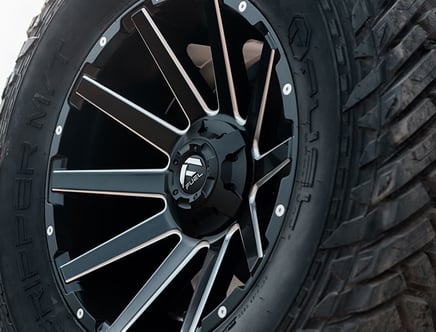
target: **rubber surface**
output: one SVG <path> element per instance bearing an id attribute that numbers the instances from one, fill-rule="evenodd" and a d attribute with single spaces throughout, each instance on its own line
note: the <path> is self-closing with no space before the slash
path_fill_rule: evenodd
<path id="1" fill-rule="evenodd" d="M 436 3 L 432 0 L 321 0 L 309 3 L 301 1 L 266 8 L 266 16 L 277 19 L 277 33 L 290 43 L 286 46 L 293 71 L 300 77 L 299 99 L 306 118 L 301 130 L 305 138 L 299 176 L 300 187 L 292 199 L 294 208 L 288 215 L 288 226 L 271 259 L 270 270 L 263 274 L 249 297 L 223 326 L 223 330 L 260 330 L 264 328 L 293 331 L 434 331 L 433 313 L 436 309 L 436 243 L 435 239 L 436 213 L 435 205 L 436 185 L 435 79 L 436 75 Z M 12 289 L 0 281 L 0 331 L 25 331 L 36 326 L 45 331 L 68 331 L 79 328 L 62 308 L 61 297 L 46 297 L 48 287 L 54 294 L 56 286 L 47 283 L 48 277 L 41 279 L 31 263 L 32 238 L 27 231 L 30 220 L 25 211 L 29 204 L 27 192 L 34 166 L 29 161 L 36 148 L 30 141 L 23 140 L 19 156 L 13 168 L 1 171 L 14 175 L 15 218 L 12 233 L 17 251 L 13 261 L 2 257 L 0 264 L 4 274 L 11 266 L 19 272 L 20 289 Z M 0 168 L 10 152 L 6 133 L 16 129 L 9 119 L 24 78 L 33 74 L 27 70 L 39 40 L 59 8 L 69 1 L 47 1 L 42 12 L 33 22 L 29 30 L 29 39 L 24 45 L 3 97 L 0 127 Z M 302 220 L 317 219 L 321 214 L 326 218 L 317 231 L 303 227 L 313 241 L 303 246 L 312 260 L 300 269 L 296 284 L 288 283 L 294 276 L 284 266 L 302 253 L 291 250 L 304 244 L 295 243 L 292 233 L 302 225 Z M 48 80 L 42 83 L 46 91 L 33 94 L 33 107 L 24 121 L 35 130 L 41 129 L 46 107 L 51 104 L 50 85 Z M 287 285 L 289 292 L 278 300 L 274 297 L 275 275 L 286 274 Z M 23 317 L 15 317 L 17 298 L 24 295 L 30 300 L 24 310 L 32 320 L 23 323 Z M 57 61 L 70 61 L 59 43 Z M 334 78 L 335 86 L 327 87 L 329 77 Z M 327 32 L 318 32 L 319 24 L 324 24 Z M 325 111 L 325 105 L 334 108 L 330 113 Z M 7 303 L 14 303 L 14 308 L 8 309 Z M 268 310 L 278 307 L 282 310 Z"/>
<path id="2" fill-rule="evenodd" d="M 307 301 L 298 310 L 308 310 L 303 330 L 348 331 L 434 331 L 435 289 L 435 234 L 436 216 L 434 206 L 436 193 L 435 180 L 436 141 L 435 124 L 434 83 L 436 76 L 436 53 L 434 41 L 436 32 L 435 1 L 413 0 L 388 1 L 361 0 L 344 2 L 349 11 L 356 45 L 352 55 L 361 64 L 362 80 L 356 84 L 343 109 L 344 114 L 358 114 L 357 124 L 359 128 L 352 146 L 358 153 L 355 166 L 358 171 L 354 184 L 349 192 L 350 197 L 348 218 L 328 232 L 320 248 L 331 256 L 323 271 L 325 275 L 314 279 L 317 285 L 311 288 Z"/>
<path id="3" fill-rule="evenodd" d="M 34 17 L 27 31 L 27 35 L 28 39 L 24 42 L 21 50 L 17 58 L 13 72 L 9 77 L 5 88 L 2 94 L 2 103 L 0 109 L 0 171 L 8 150 L 8 143 L 6 140 L 6 135 L 10 119 L 18 93 L 19 89 L 22 84 L 23 79 L 36 48 L 36 46 L 39 42 L 39 37 L 43 34 L 60 5 L 60 1 L 50 0 L 46 0 L 40 14 Z M 8 306 L 4 286 L 0 274 L 0 332 L 12 332 L 17 330 L 13 321 Z M 24 244 L 30 240 L 25 240 L 20 236 L 26 236 L 23 234 L 18 234 L 18 244 L 20 244 L 20 237 Z M 22 220 L 18 216 L 17 221 L 18 225 L 22 224 Z M 39 308 L 35 308 L 36 317 L 38 315 Z M 48 327 L 53 326 L 49 322 Z"/>

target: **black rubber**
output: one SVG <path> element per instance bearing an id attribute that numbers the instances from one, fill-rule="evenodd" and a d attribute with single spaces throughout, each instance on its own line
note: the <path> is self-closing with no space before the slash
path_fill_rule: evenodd
<path id="1" fill-rule="evenodd" d="M 288 55 L 289 64 L 295 76 L 300 118 L 300 143 L 296 185 L 278 243 L 249 294 L 217 329 L 224 331 L 434 331 L 433 314 L 436 310 L 436 252 L 435 237 L 436 157 L 435 108 L 436 48 L 436 3 L 432 0 L 293 0 L 276 2 L 253 1 L 269 20 Z M 61 106 L 86 54 L 111 22 L 136 1 L 107 0 L 81 1 L 48 0 L 41 14 L 33 22 L 16 67 L 3 96 L 0 129 L 0 331 L 76 331 L 82 328 L 64 303 L 53 277 L 45 243 L 44 215 L 46 158 Z"/>

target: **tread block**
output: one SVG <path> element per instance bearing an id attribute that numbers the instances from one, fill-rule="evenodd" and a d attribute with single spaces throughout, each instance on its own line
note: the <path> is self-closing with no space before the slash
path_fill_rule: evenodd
<path id="1" fill-rule="evenodd" d="M 429 188 L 430 186 L 431 193 L 433 197 L 436 197 L 436 169 L 435 169 L 428 175 L 427 175 L 426 179 L 428 182 Z"/>
<path id="2" fill-rule="evenodd" d="M 22 58 L 27 55 L 29 51 L 35 47 L 39 38 L 37 37 L 31 37 L 24 42 L 21 48 L 18 56 L 17 59 L 18 60 Z"/>
<path id="3" fill-rule="evenodd" d="M 425 248 L 425 252 L 429 258 L 432 265 L 433 266 L 436 268 L 436 239 L 435 239 Z M 432 222 L 434 227 L 436 228 L 436 209 L 433 208 L 432 207 L 428 213 L 429 217 Z"/>
<path id="4" fill-rule="evenodd" d="M 322 249 L 329 249 L 343 246 L 352 244 L 361 240 L 364 238 L 366 231 L 367 224 L 369 220 L 373 218 L 374 212 L 372 212 L 366 216 L 360 216 L 350 220 L 343 223 L 335 230 L 331 236 L 327 238 L 322 245 Z"/>
<path id="5" fill-rule="evenodd" d="M 403 111 L 433 82 L 436 77 L 436 50 L 434 49 L 427 54 L 424 55 L 420 61 L 410 70 L 408 74 L 404 77 L 393 87 L 382 96 L 382 110 L 383 114 L 382 121 L 385 124 L 397 116 Z"/>
<path id="6" fill-rule="evenodd" d="M 368 314 L 365 314 L 354 316 L 344 322 L 330 325 L 325 328 L 325 332 L 369 332 L 367 331 L 376 332 L 396 332 L 403 327 L 397 308 L 393 305 L 390 306 L 378 309 Z"/>
<path id="7" fill-rule="evenodd" d="M 377 54 L 377 47 L 376 49 L 374 38 L 373 40 L 372 35 L 369 35 L 355 48 L 354 53 L 354 58 L 359 59 L 371 57 L 375 57 Z"/>
<path id="8" fill-rule="evenodd" d="M 396 191 L 416 177 L 436 160 L 436 132 L 433 132 L 418 144 L 408 150 L 405 154 L 395 161 L 381 168 L 377 173 L 377 178 L 372 198 L 372 204 L 375 205 Z"/>
<path id="9" fill-rule="evenodd" d="M 406 284 L 403 276 L 399 273 L 392 273 L 382 278 L 367 284 L 357 285 L 353 288 L 341 293 L 334 292 L 327 295 L 316 307 L 313 314 L 313 318 L 341 317 L 355 313 L 364 312 L 382 304 L 394 298 L 403 292 L 406 288 Z"/>
<path id="10" fill-rule="evenodd" d="M 408 24 L 411 19 L 418 11 L 425 2 L 425 0 L 399 0 L 394 3 L 392 7 L 388 10 L 376 24 L 372 31 L 379 50 L 382 50 L 390 45 L 390 44 L 402 29 Z"/>
<path id="11" fill-rule="evenodd" d="M 352 255 L 348 255 L 350 256 L 341 257 L 337 259 L 333 260 L 330 266 L 329 273 L 331 275 L 338 280 L 342 282 L 346 280 L 347 280 L 348 277 L 353 266 L 354 257 Z"/>
<path id="12" fill-rule="evenodd" d="M 428 33 L 428 38 L 434 40 L 436 39 L 436 8 L 427 12 L 419 23 L 422 28 Z"/>
<path id="13" fill-rule="evenodd" d="M 432 319 L 432 315 L 430 307 L 426 301 L 420 298 L 408 295 L 404 295 L 401 300 L 400 305 L 400 311 L 402 314 L 402 318 L 409 331 L 420 332 L 434 332 L 435 330 Z"/>
<path id="14" fill-rule="evenodd" d="M 420 288 L 434 289 L 436 286 L 436 279 L 434 271 L 431 263 L 428 257 L 425 253 L 420 253 L 404 264 L 404 268 L 405 270 L 404 275 L 408 285 L 411 285 Z"/>
<path id="15" fill-rule="evenodd" d="M 355 5 L 352 11 L 352 24 L 354 31 L 355 32 L 356 32 L 361 29 L 370 17 L 371 15 L 371 11 L 368 4 L 367 0 L 358 0 Z"/>
<path id="16" fill-rule="evenodd" d="M 398 69 L 407 62 L 409 58 L 420 46 L 424 44 L 428 37 L 428 35 L 421 26 L 415 26 L 402 40 L 398 45 L 387 54 L 386 59 L 381 62 L 360 82 L 356 86 L 352 92 L 345 106 L 345 110 L 349 109 L 364 99 L 378 88 L 385 81 L 392 78 Z M 359 45 L 355 52 L 355 57 L 360 58 L 376 55 L 373 51 L 374 46 L 371 43 L 369 38 L 366 42 Z"/>
<path id="17" fill-rule="evenodd" d="M 391 8 L 384 14 L 367 35 L 357 47 L 354 55 L 358 58 L 365 57 L 371 57 L 381 53 L 386 49 L 400 32 L 409 22 L 411 19 L 418 11 L 425 2 L 425 0 L 400 0 L 395 2 Z"/>
<path id="18" fill-rule="evenodd" d="M 395 200 L 386 202 L 382 204 L 365 216 L 360 216 L 349 221 L 343 222 L 322 245 L 323 249 L 338 247 L 352 244 L 362 240 L 370 241 L 375 239 L 384 232 L 400 224 L 426 205 L 430 202 L 430 198 L 427 192 L 421 183 L 419 183 Z"/>
<path id="19" fill-rule="evenodd" d="M 369 204 L 373 187 L 373 181 L 369 181 L 365 182 L 355 187 L 351 190 L 351 199 L 361 204 L 365 205 Z"/>
<path id="20" fill-rule="evenodd" d="M 428 34 L 423 28 L 419 26 L 415 26 L 408 33 L 397 46 L 390 51 L 389 52 L 386 57 L 386 69 L 390 77 L 394 75 L 397 70 L 401 68 L 407 61 L 411 55 L 415 53 L 421 45 L 423 45 L 428 38 Z"/>
<path id="21" fill-rule="evenodd" d="M 344 107 L 344 110 L 348 110 L 355 105 L 360 102 L 377 89 L 380 85 L 385 79 L 384 70 L 384 63 L 382 63 L 375 68 L 364 78 L 357 84 L 352 92 L 349 97 Z"/>
<path id="22" fill-rule="evenodd" d="M 358 120 L 358 124 L 360 128 L 364 128 L 369 129 L 374 131 L 378 129 L 379 127 L 379 113 L 377 109 L 378 108 L 374 108 L 370 110 Z"/>
<path id="23" fill-rule="evenodd" d="M 372 162 L 378 158 L 380 153 L 379 144 L 380 139 L 376 139 L 369 142 L 364 149 L 361 155 L 360 161 L 359 163 L 360 167 L 366 166 L 368 164 Z"/>
<path id="24" fill-rule="evenodd" d="M 420 129 L 432 118 L 436 115 L 436 107 L 432 100 L 427 98 L 422 101 L 410 114 L 397 123 L 392 126 L 389 131 L 390 135 L 390 139 L 393 145 L 398 145 L 403 143 Z"/>
<path id="25" fill-rule="evenodd" d="M 353 282 L 357 282 L 374 277 L 387 271 L 394 266 L 400 263 L 405 259 L 417 252 L 429 243 L 435 238 L 435 233 L 429 218 L 422 218 L 419 222 L 404 229 L 398 234 L 394 236 L 385 238 L 384 240 L 361 252 L 357 256 L 350 278 Z"/>
<path id="26" fill-rule="evenodd" d="M 384 5 L 387 0 L 358 0 L 354 5 L 352 12 L 352 25 L 355 33 L 357 33 L 365 24 L 370 18 L 378 14 Z"/>

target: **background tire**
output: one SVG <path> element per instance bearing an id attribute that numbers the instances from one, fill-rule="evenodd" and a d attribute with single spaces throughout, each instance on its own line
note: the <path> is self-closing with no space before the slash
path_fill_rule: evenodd
<path id="1" fill-rule="evenodd" d="M 370 1 L 293 1 L 271 3 L 266 1 L 238 2 L 229 0 L 222 4 L 225 28 L 247 26 L 248 34 L 276 46 L 280 61 L 270 85 L 278 104 L 266 106 L 284 113 L 293 106 L 290 97 L 297 102 L 297 111 L 288 121 L 269 115 L 268 137 L 281 137 L 280 125 L 291 123 L 289 131 L 284 134 L 289 145 L 287 158 L 292 160 L 282 182 L 290 181 L 285 202 L 278 193 L 286 191 L 279 183 L 263 196 L 265 203 L 258 213 L 266 216 L 266 229 L 276 229 L 276 235 L 261 242 L 266 256 L 250 270 L 238 297 L 227 295 L 206 308 L 199 323 L 203 330 L 241 331 L 302 330 L 349 331 L 434 331 L 433 314 L 435 307 L 435 240 L 436 148 L 434 90 L 436 55 L 433 41 L 436 35 L 435 3 L 429 0 Z M 126 263 L 127 279 L 121 272 L 92 281 L 64 282 L 62 266 L 90 249 L 79 240 L 89 238 L 101 243 L 137 222 L 144 210 L 152 209 L 152 204 L 123 199 L 71 204 L 82 199 L 63 188 L 54 193 L 54 174 L 64 168 L 81 169 L 111 160 L 140 146 L 133 138 L 124 138 L 121 145 L 98 146 L 99 134 L 109 129 L 112 137 L 121 132 L 100 120 L 98 110 L 87 118 L 93 107 L 77 97 L 84 71 L 95 82 L 109 82 L 105 68 L 117 61 L 117 48 L 125 36 L 138 33 L 130 20 L 115 21 L 138 12 L 144 3 L 131 0 L 61 1 L 47 1 L 40 16 L 35 19 L 4 94 L 0 128 L 0 273 L 0 331 L 66 331 L 107 329 L 119 313 L 120 293 L 112 292 L 114 285 L 121 285 L 130 292 L 131 276 L 144 273 L 142 268 L 127 270 L 139 262 Z M 173 303 L 183 301 L 171 288 L 155 309 L 146 312 L 133 328 L 179 330 L 182 324 Z M 182 41 L 188 26 L 175 14 L 177 6 L 169 2 L 145 5 L 167 38 L 174 18 Z M 253 157 L 253 171 L 247 171 L 247 185 L 242 184 L 244 200 L 235 219 L 241 225 L 249 219 L 248 194 L 258 175 L 271 174 L 259 169 L 278 166 L 272 162 L 259 167 Z M 180 225 L 181 233 L 212 243 L 208 236 L 223 231 L 228 232 L 235 224 L 226 222 L 206 231 Z M 225 119 L 224 137 L 237 127 L 246 143 L 254 129 Z M 145 248 L 139 261 L 166 251 L 165 247 Z M 108 279 L 114 283 L 104 295 L 89 290 Z M 100 208 L 105 211 L 102 220 L 93 225 L 85 218 Z M 94 160 L 92 156 L 107 151 L 112 158 Z M 122 218 L 125 225 L 115 227 L 110 215 Z M 184 271 L 188 274 L 198 273 L 197 261 Z M 79 114 L 75 125 L 66 105 Z M 129 166 L 144 163 L 142 157 L 129 160 Z M 110 29 L 122 25 L 122 37 Z M 135 278 L 141 287 L 148 277 Z M 170 201 L 179 202 L 180 197 L 174 193 Z M 240 265 L 240 258 L 233 257 L 233 265 Z M 192 7 L 197 3 L 193 0 L 183 3 Z M 284 82 L 281 75 L 290 69 L 289 74 Z M 286 90 L 283 83 L 289 83 L 293 90 Z M 256 78 L 250 78 L 250 86 L 256 85 Z M 171 46 L 179 49 L 173 36 Z M 67 165 L 59 150 L 69 158 Z M 157 259 L 155 271 L 164 258 Z M 251 19 L 262 24 L 246 24 Z M 268 40 L 257 36 L 268 33 Z M 252 158 L 250 145 L 246 157 Z M 70 152 L 78 147 L 83 153 Z M 279 220 L 281 227 L 272 227 Z M 110 51 L 95 51 L 107 47 Z"/>

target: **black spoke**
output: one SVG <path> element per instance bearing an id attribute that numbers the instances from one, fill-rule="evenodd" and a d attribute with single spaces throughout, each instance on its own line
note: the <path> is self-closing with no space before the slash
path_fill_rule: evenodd
<path id="1" fill-rule="evenodd" d="M 239 225 L 234 225 L 229 231 L 224 239 L 223 243 L 219 252 L 209 251 L 204 264 L 199 281 L 197 285 L 182 326 L 182 332 L 195 332 L 196 329 L 200 321 L 202 314 L 207 302 L 226 253 L 230 242 L 234 234 L 239 231 Z"/>
<path id="2" fill-rule="evenodd" d="M 209 244 L 204 241 L 197 241 L 187 238 L 183 238 L 177 246 L 142 288 L 109 328 L 108 331 L 127 331 L 143 313 L 156 299 L 183 269 L 195 256 L 202 248 L 208 248 Z"/>
<path id="3" fill-rule="evenodd" d="M 259 72 L 257 78 L 254 95 L 251 107 L 251 114 L 257 114 L 257 119 L 253 139 L 253 145 L 252 149 L 253 157 L 257 160 L 261 158 L 261 153 L 259 149 L 259 142 L 262 129 L 268 95 L 270 86 L 274 62 L 276 55 L 276 49 L 269 49 L 266 44 L 264 44 L 261 57 L 259 64 Z"/>
<path id="4" fill-rule="evenodd" d="M 162 151 L 168 155 L 172 149 L 179 137 L 185 133 L 187 129 L 181 130 L 173 126 L 160 118 L 123 97 L 85 74 L 80 81 L 77 87 L 76 93 L 82 98 L 110 117 L 137 135 Z"/>
<path id="5" fill-rule="evenodd" d="M 243 229 L 241 229 L 241 235 L 246 258 L 247 260 L 247 264 L 249 271 L 253 271 L 253 270 L 258 262 L 259 258 L 258 251 L 257 239 L 254 232 L 252 227 L 247 227 Z"/>
<path id="6" fill-rule="evenodd" d="M 253 230 L 256 249 L 258 257 L 261 258 L 264 256 L 264 252 L 262 242 L 258 216 L 256 204 L 256 199 L 258 190 L 264 185 L 270 181 L 283 169 L 290 164 L 290 160 L 287 159 L 255 183 L 250 192 L 249 197 L 249 202 L 251 218 Z M 250 236 L 243 240 L 252 241 L 254 238 Z"/>
<path id="7" fill-rule="evenodd" d="M 232 114 L 239 125 L 244 125 L 246 121 L 241 115 L 237 97 L 235 77 L 229 53 L 229 46 L 227 42 L 219 0 L 215 0 L 208 2 L 207 7 L 208 24 L 214 69 L 215 76 L 215 80 L 217 91 L 219 108 L 220 112 Z"/>
<path id="8" fill-rule="evenodd" d="M 74 281 L 88 274 L 136 252 L 171 235 L 181 235 L 170 215 L 166 209 L 158 214 L 91 250 L 61 266 L 60 269 L 64 278 L 67 283 Z"/>
<path id="9" fill-rule="evenodd" d="M 199 118 L 203 116 L 210 111 L 208 107 L 197 89 L 175 54 L 148 12 L 145 8 L 132 15 L 132 19 L 138 31 L 170 88 L 179 104 L 191 122 L 192 123 Z"/>
<path id="10" fill-rule="evenodd" d="M 124 196 L 145 197 L 160 197 L 164 196 L 165 172 L 161 170 L 53 170 L 51 176 L 51 190 L 54 192 L 69 193 L 84 193 L 106 195 Z"/>

